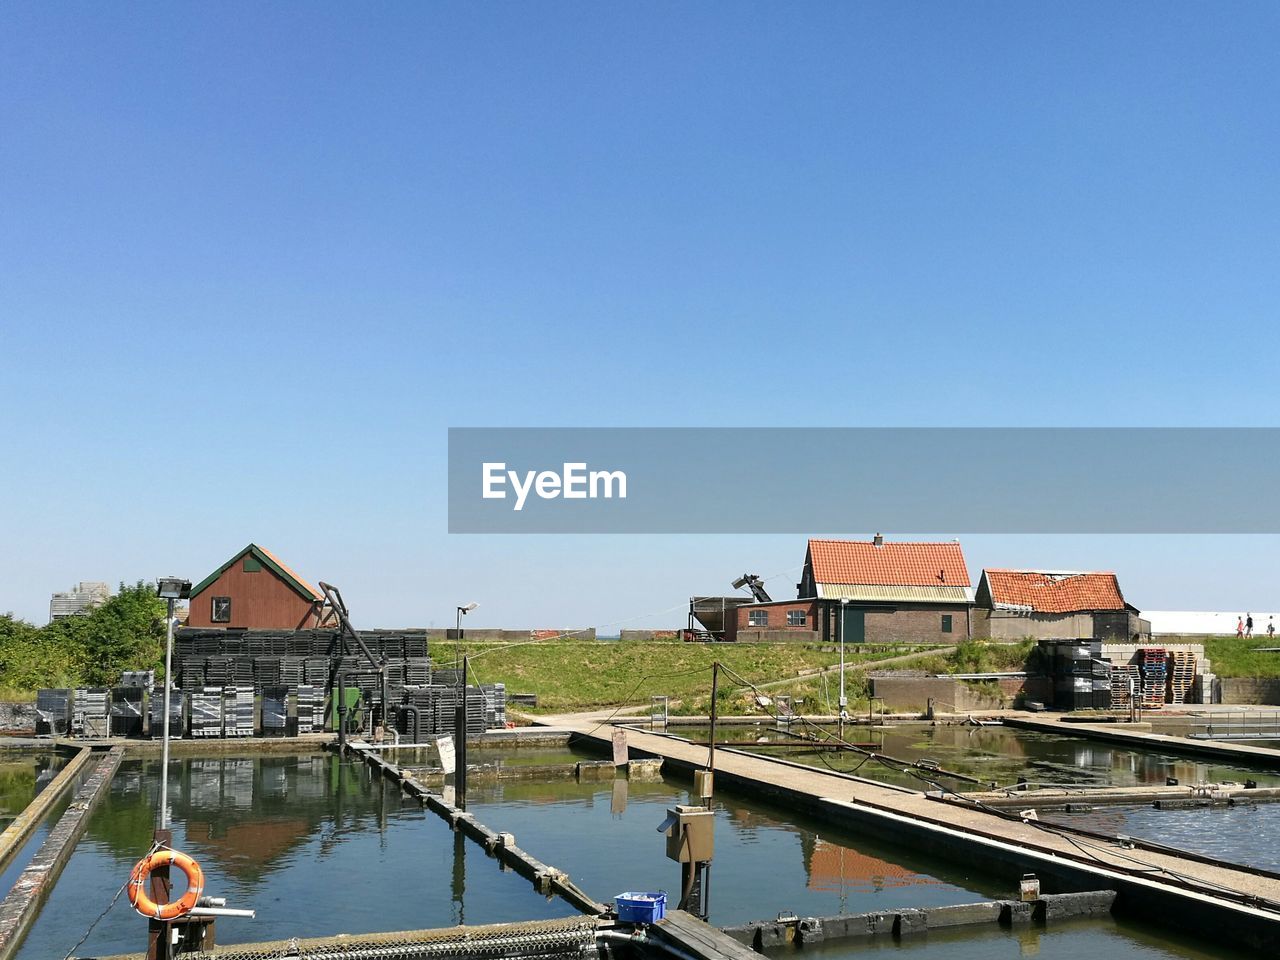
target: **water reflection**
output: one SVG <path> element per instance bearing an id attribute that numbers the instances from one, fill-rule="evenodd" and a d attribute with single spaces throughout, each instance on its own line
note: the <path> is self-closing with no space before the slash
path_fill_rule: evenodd
<path id="1" fill-rule="evenodd" d="M 1261 784 L 1280 785 L 1280 771 L 1212 763 L 1063 736 L 999 727 L 908 725 L 853 729 L 845 738 L 907 762 L 931 758 L 948 771 L 963 774 L 981 782 L 944 781 L 949 787 L 963 792 L 986 789 L 992 783 L 1009 786 L 1022 777 L 1034 783 L 1089 786 L 1163 784 L 1170 775 L 1186 783 L 1255 780 Z M 924 789 L 927 785 L 916 776 L 874 761 L 863 763 L 863 754 L 816 752 L 799 747 L 796 751 L 767 750 L 767 754 L 815 766 L 823 766 L 877 780 Z M 789 738 L 771 725 L 726 725 L 717 739 L 739 741 L 748 750 L 752 742 L 780 742 Z M 692 740 L 705 740 L 710 732 L 705 728 L 680 728 L 672 731 Z"/>
<path id="2" fill-rule="evenodd" d="M 228 897 L 229 905 L 257 909 L 257 920 L 219 920 L 217 941 L 227 943 L 429 927 L 569 916 L 575 912 L 561 900 L 546 900 L 515 874 L 502 872 L 482 852 L 459 844 L 447 825 L 365 767 L 328 754 L 175 760 L 169 792 L 176 845 L 202 864 L 209 894 Z M 105 908 L 151 840 L 159 791 L 159 761 L 125 761 L 18 956 L 22 960 L 65 955 L 93 917 Z M 80 951 L 84 955 L 132 952 L 145 947 L 145 922 L 122 900 L 107 915 Z"/>
<path id="3" fill-rule="evenodd" d="M 712 874 L 711 920 L 720 925 L 772 918 L 785 909 L 806 915 L 971 902 L 1009 893 L 1017 878 L 994 877 L 960 867 L 924 861 L 906 848 L 890 846 L 871 837 L 840 830 L 767 804 L 747 801 L 724 792 L 717 799 L 716 850 Z M 596 898 L 608 898 L 626 889 L 675 891 L 679 881 L 679 865 L 665 858 L 665 839 L 654 830 L 672 805 L 691 802 L 683 784 L 674 780 L 551 782 L 504 781 L 471 788 L 470 809 L 493 828 L 515 832 L 518 844 L 565 871 Z M 618 802 L 624 788 L 626 804 Z"/>

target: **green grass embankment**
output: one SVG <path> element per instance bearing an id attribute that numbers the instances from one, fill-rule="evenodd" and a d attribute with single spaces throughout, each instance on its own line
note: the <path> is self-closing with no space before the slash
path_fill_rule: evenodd
<path id="1" fill-rule="evenodd" d="M 1280 647 L 1280 637 L 1269 638 L 1264 636 L 1245 639 L 1232 636 L 1219 636 L 1204 638 L 1205 654 L 1210 660 L 1213 673 L 1219 677 L 1236 678 L 1280 678 L 1280 653 L 1257 651 L 1261 647 Z"/>
<path id="2" fill-rule="evenodd" d="M 652 695 L 665 695 L 682 702 L 681 711 L 696 714 L 709 706 L 713 661 L 717 661 L 749 682 L 759 684 L 795 679 L 839 664 L 839 646 L 788 643 L 703 644 L 672 642 L 543 641 L 517 644 L 464 643 L 475 677 L 483 683 L 504 682 L 509 694 L 537 693 L 539 714 L 647 704 Z M 846 664 L 853 667 L 915 650 L 912 646 L 846 647 Z M 452 664 L 456 643 L 438 642 L 432 645 L 432 657 L 441 666 Z M 820 690 L 820 681 L 810 679 L 774 692 L 802 695 Z M 721 675 L 722 706 L 733 712 L 730 693 L 741 686 L 726 673 Z"/>

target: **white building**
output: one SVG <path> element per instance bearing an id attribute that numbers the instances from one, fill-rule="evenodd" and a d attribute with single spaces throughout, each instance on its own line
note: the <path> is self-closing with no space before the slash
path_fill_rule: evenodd
<path id="1" fill-rule="evenodd" d="M 1151 624 L 1151 634 L 1157 638 L 1161 635 L 1207 635 L 1232 636 L 1236 635 L 1238 622 L 1251 614 L 1253 619 L 1253 635 L 1265 637 L 1269 619 L 1276 624 L 1276 629 L 1280 632 L 1280 613 L 1274 611 L 1240 610 L 1225 612 L 1201 611 L 1145 611 L 1143 615 Z"/>
<path id="2" fill-rule="evenodd" d="M 68 592 L 57 592 L 52 594 L 50 605 L 50 621 L 83 613 L 102 605 L 112 594 L 106 582 L 80 582 Z"/>

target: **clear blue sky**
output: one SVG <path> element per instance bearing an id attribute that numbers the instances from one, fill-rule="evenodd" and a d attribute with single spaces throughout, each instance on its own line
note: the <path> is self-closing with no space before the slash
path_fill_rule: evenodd
<path id="1" fill-rule="evenodd" d="M 1276 425 L 1280 82 L 1273 55 L 1280 14 L 1275 4 L 519 4 L 7 4 L 0 8 L 0 606 L 42 622 L 50 593 L 81 579 L 128 580 L 172 572 L 199 578 L 251 539 L 271 547 L 309 577 L 342 584 L 358 624 L 449 623 L 456 603 L 479 600 L 475 625 L 676 623 L 689 592 L 717 592 L 740 572 L 778 573 L 802 562 L 803 538 L 448 537 L 443 458 L 449 425 Z M 1149 608 L 1277 607 L 1277 538 L 965 538 L 970 566 L 1116 567 L 1132 601 Z M 873 533 L 876 520 L 836 514 L 827 533 Z M 1277 468 L 1261 457 L 1222 470 Z"/>

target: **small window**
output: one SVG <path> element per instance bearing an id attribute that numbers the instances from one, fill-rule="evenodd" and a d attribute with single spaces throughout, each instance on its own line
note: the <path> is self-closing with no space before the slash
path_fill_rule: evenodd
<path id="1" fill-rule="evenodd" d="M 805 610 L 789 610 L 787 613 L 787 626 L 794 627 L 805 626 L 807 623 L 807 616 Z"/>
<path id="2" fill-rule="evenodd" d="M 748 624 L 752 627 L 766 627 L 768 624 L 768 611 L 764 610 L 754 610 L 748 612 Z"/>
<path id="3" fill-rule="evenodd" d="M 212 605 L 211 620 L 215 623 L 228 623 L 231 619 L 231 597 L 212 597 Z"/>
<path id="4" fill-rule="evenodd" d="M 942 615 L 941 620 L 941 632 L 946 633 L 952 633 L 953 621 L 952 615 Z"/>
<path id="5" fill-rule="evenodd" d="M 248 573 L 253 573 L 260 572 L 262 568 L 261 562 L 255 557 L 251 555 L 245 555 L 243 562 L 243 572 Z"/>

